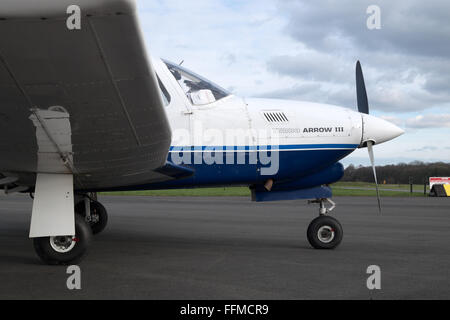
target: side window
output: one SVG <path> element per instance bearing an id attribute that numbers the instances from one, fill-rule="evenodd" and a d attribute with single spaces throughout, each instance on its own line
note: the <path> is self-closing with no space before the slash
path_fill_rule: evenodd
<path id="1" fill-rule="evenodd" d="M 185 93 L 186 95 L 193 105 L 203 105 L 211 103 L 230 95 L 229 92 L 208 80 L 180 66 L 165 60 L 163 61 L 166 65 Z"/>
<path id="2" fill-rule="evenodd" d="M 169 93 L 161 81 L 158 75 L 157 74 L 157 78 L 160 90 L 160 93 L 163 100 L 164 106 L 168 106 L 170 104 L 171 98 L 170 94 Z"/>

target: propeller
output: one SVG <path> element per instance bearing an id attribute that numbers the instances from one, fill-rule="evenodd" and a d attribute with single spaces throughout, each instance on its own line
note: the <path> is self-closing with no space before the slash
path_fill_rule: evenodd
<path id="1" fill-rule="evenodd" d="M 377 197 L 379 211 L 381 214 L 381 203 L 378 185 L 376 170 L 374 158 L 373 147 L 373 143 L 372 141 L 368 141 L 367 143 L 368 153 L 369 151 L 369 156 L 371 163 L 373 171 L 374 179 L 375 180 Z"/>
<path id="2" fill-rule="evenodd" d="M 364 78 L 361 66 L 360 61 L 357 61 L 356 68 L 356 87 L 358 111 L 365 114 L 369 114 L 369 108 L 366 88 L 365 85 Z M 378 185 L 376 170 L 373 149 L 374 142 L 368 139 L 367 145 L 369 156 L 371 162 L 376 188 L 377 198 L 379 211 L 381 214 L 381 203 Z"/>
<path id="3" fill-rule="evenodd" d="M 364 78 L 360 62 L 361 61 L 357 61 L 356 68 L 356 81 L 357 99 L 358 111 L 361 113 L 369 114 L 369 108 L 367 95 Z"/>

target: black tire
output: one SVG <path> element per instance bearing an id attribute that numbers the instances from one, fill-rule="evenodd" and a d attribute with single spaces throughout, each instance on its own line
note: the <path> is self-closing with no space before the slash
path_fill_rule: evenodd
<path id="1" fill-rule="evenodd" d="M 308 240 L 312 247 L 319 249 L 333 249 L 337 247 L 341 242 L 343 237 L 343 230 L 341 225 L 335 218 L 328 216 L 319 216 L 311 222 L 308 228 L 307 232 L 307 236 Z"/>
<path id="2" fill-rule="evenodd" d="M 91 213 L 91 221 L 89 221 L 89 225 L 91 226 L 92 232 L 94 235 L 98 234 L 103 231 L 106 227 L 108 222 L 108 217 L 106 208 L 98 201 L 91 201 L 90 205 Z M 83 200 L 76 205 L 75 210 L 77 213 L 85 217 L 85 205 Z"/>
<path id="3" fill-rule="evenodd" d="M 37 254 L 44 263 L 52 265 L 67 265 L 79 263 L 85 255 L 91 242 L 92 236 L 92 231 L 85 218 L 75 213 L 75 234 L 76 241 L 74 246 L 70 251 L 62 253 L 55 250 L 51 244 L 51 237 L 47 237 L 35 238 L 33 241 L 35 250 Z"/>

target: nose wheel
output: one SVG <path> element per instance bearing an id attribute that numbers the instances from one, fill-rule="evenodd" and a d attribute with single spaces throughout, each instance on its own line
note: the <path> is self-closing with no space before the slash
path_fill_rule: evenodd
<path id="1" fill-rule="evenodd" d="M 329 216 L 319 216 L 311 222 L 308 228 L 307 233 L 307 237 L 309 242 L 314 248 L 319 249 L 333 249 L 337 247 L 341 242 L 343 237 L 343 232 L 342 227 L 338 221 L 334 218 Z"/>
<path id="2" fill-rule="evenodd" d="M 320 216 L 316 218 L 312 221 L 308 227 L 307 232 L 307 238 L 312 247 L 316 249 L 333 249 L 337 247 L 341 242 L 343 237 L 343 230 L 341 225 L 338 220 L 330 216 L 325 215 L 335 208 L 335 204 L 331 200 L 327 199 L 320 199 L 312 201 L 308 203 L 319 203 L 320 207 Z M 325 203 L 326 201 L 333 205 L 329 208 L 325 208 Z"/>

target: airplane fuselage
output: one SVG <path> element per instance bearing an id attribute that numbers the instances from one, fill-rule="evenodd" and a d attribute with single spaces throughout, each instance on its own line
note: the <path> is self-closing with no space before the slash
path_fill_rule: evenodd
<path id="1" fill-rule="evenodd" d="M 166 111 L 172 131 L 172 142 L 168 157 L 169 162 L 194 169 L 194 174 L 188 178 L 124 187 L 119 190 L 177 188 L 228 185 L 251 185 L 265 183 L 269 178 L 280 183 L 301 180 L 318 172 L 330 170 L 333 174 L 326 174 L 320 184 L 331 183 L 342 178 L 343 166 L 336 166 L 337 162 L 351 153 L 364 142 L 364 116 L 356 111 L 331 105 L 296 101 L 268 99 L 244 99 L 231 94 L 218 100 L 202 105 L 193 104 L 164 62 L 160 60 L 154 60 L 155 69 L 166 94 Z M 298 187 L 309 187 L 311 183 L 306 180 Z M 367 116 L 366 122 L 375 117 Z"/>

